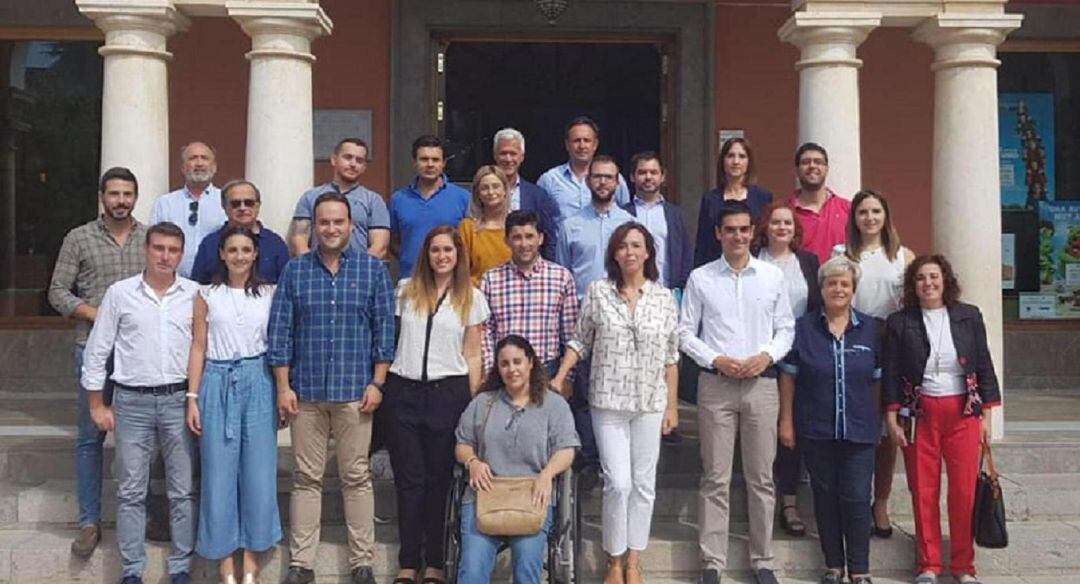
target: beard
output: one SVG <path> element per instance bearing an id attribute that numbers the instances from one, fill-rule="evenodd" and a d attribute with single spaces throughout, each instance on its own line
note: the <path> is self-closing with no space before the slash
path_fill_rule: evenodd
<path id="1" fill-rule="evenodd" d="M 184 173 L 185 180 L 190 183 L 208 183 L 212 181 L 215 173 L 209 170 L 196 170 Z"/>
<path id="2" fill-rule="evenodd" d="M 605 195 L 601 194 L 596 191 L 591 191 L 591 199 L 594 203 L 607 204 L 611 202 L 614 198 L 615 190 L 611 190 L 610 192 Z"/>
<path id="3" fill-rule="evenodd" d="M 115 206 L 113 207 L 108 207 L 104 208 L 104 212 L 111 220 L 122 220 L 130 217 L 132 207 L 124 206 Z"/>
<path id="4" fill-rule="evenodd" d="M 804 191 L 816 191 L 820 189 L 825 183 L 825 179 L 823 177 L 820 181 L 816 182 L 804 179 L 800 177 L 799 179 L 800 188 Z"/>

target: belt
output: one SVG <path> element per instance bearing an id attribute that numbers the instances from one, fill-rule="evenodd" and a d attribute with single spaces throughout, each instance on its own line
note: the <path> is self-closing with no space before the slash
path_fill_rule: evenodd
<path id="1" fill-rule="evenodd" d="M 777 378 L 776 367 L 770 366 L 757 377 L 760 378 L 766 378 L 773 379 Z M 731 378 L 718 370 L 710 368 L 700 368 L 701 371 L 715 376 L 729 378 Z"/>
<path id="2" fill-rule="evenodd" d="M 163 395 L 167 395 L 182 391 L 186 391 L 189 383 L 185 380 L 180 382 L 156 386 L 131 386 L 115 382 L 114 385 L 116 388 L 142 394 Z"/>

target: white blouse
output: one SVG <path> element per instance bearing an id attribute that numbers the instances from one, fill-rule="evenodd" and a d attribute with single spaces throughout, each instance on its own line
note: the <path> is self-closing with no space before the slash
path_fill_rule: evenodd
<path id="1" fill-rule="evenodd" d="M 243 289 L 230 287 L 226 285 L 208 285 L 200 287 L 199 293 L 209 308 L 207 316 L 208 334 L 206 358 L 214 360 L 228 360 L 258 356 L 267 351 L 268 327 L 270 311 L 275 287 L 268 285 L 261 287 L 259 296 L 251 296 Z"/>
<path id="2" fill-rule="evenodd" d="M 578 324 L 569 346 L 583 359 L 591 357 L 589 400 L 592 407 L 631 412 L 661 412 L 667 405 L 666 365 L 678 363 L 678 314 L 672 290 L 648 280 L 631 316 L 628 303 L 619 295 L 615 283 L 606 278 L 590 284 L 584 299 Z"/>
<path id="3" fill-rule="evenodd" d="M 890 261 L 884 249 L 880 248 L 870 251 L 863 251 L 860 255 L 859 262 L 862 272 L 852 304 L 855 309 L 880 319 L 884 319 L 899 309 L 903 291 L 903 281 L 906 265 L 904 248 L 900 247 L 894 260 Z M 834 247 L 832 257 L 844 254 L 847 247 L 842 244 Z"/>
<path id="4" fill-rule="evenodd" d="M 936 309 L 922 309 L 922 316 L 930 346 L 930 351 L 925 368 L 922 383 L 922 390 L 924 395 L 941 397 L 945 396 L 962 395 L 966 393 L 964 370 L 959 361 L 959 357 L 954 345 L 947 308 L 943 307 Z"/>
<path id="5" fill-rule="evenodd" d="M 396 306 L 396 316 L 400 317 L 400 329 L 394 360 L 389 371 L 404 378 L 418 381 L 422 380 L 425 352 L 427 348 L 427 380 L 436 380 L 448 377 L 468 374 L 468 366 L 463 353 L 465 331 L 467 327 L 481 324 L 488 318 L 490 311 L 485 296 L 477 289 L 473 288 L 473 300 L 466 322 L 462 322 L 452 301 L 452 296 L 448 295 L 439 306 L 432 320 L 430 343 L 427 338 L 428 315 L 420 315 L 402 295 L 405 279 L 399 284 Z"/>
<path id="6" fill-rule="evenodd" d="M 793 315 L 797 319 L 806 313 L 808 305 L 809 288 L 797 255 L 792 253 L 785 258 L 773 258 L 764 247 L 759 253 L 759 258 L 780 268 L 784 275 L 785 284 Z"/>

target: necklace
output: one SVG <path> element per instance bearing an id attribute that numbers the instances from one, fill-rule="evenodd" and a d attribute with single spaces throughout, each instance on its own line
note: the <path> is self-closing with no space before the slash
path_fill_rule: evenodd
<path id="1" fill-rule="evenodd" d="M 940 373 L 941 347 L 945 325 L 948 318 L 947 310 L 943 310 L 942 315 L 937 324 L 937 338 L 936 349 L 934 352 L 934 371 L 935 375 Z M 928 311 L 927 314 L 927 320 L 933 323 L 932 313 Z"/>
<path id="2" fill-rule="evenodd" d="M 245 293 L 243 289 L 235 289 L 227 286 L 227 295 L 232 306 L 235 317 L 236 325 L 244 325 L 244 316 L 242 311 L 242 307 L 237 304 L 234 291 L 235 292 Z"/>

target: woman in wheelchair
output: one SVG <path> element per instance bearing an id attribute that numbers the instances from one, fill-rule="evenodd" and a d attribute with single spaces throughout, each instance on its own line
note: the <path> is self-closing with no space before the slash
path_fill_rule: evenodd
<path id="1" fill-rule="evenodd" d="M 512 551 L 513 577 L 514 584 L 537 584 L 541 581 L 548 544 L 548 534 L 553 524 L 552 494 L 555 477 L 570 468 L 576 449 L 580 444 L 568 404 L 562 397 L 548 389 L 548 380 L 533 347 L 522 336 L 510 335 L 496 345 L 496 366 L 489 374 L 480 391 L 461 416 L 457 430 L 456 458 L 468 471 L 469 487 L 463 496 L 460 516 L 461 530 L 461 554 L 458 582 L 462 584 L 489 583 L 499 548 L 506 544 Z M 538 510 L 547 510 L 547 516 L 540 531 L 532 535 L 504 537 L 486 535 L 479 530 L 477 518 L 477 492 L 493 492 L 495 477 L 532 477 L 531 504 Z"/>

